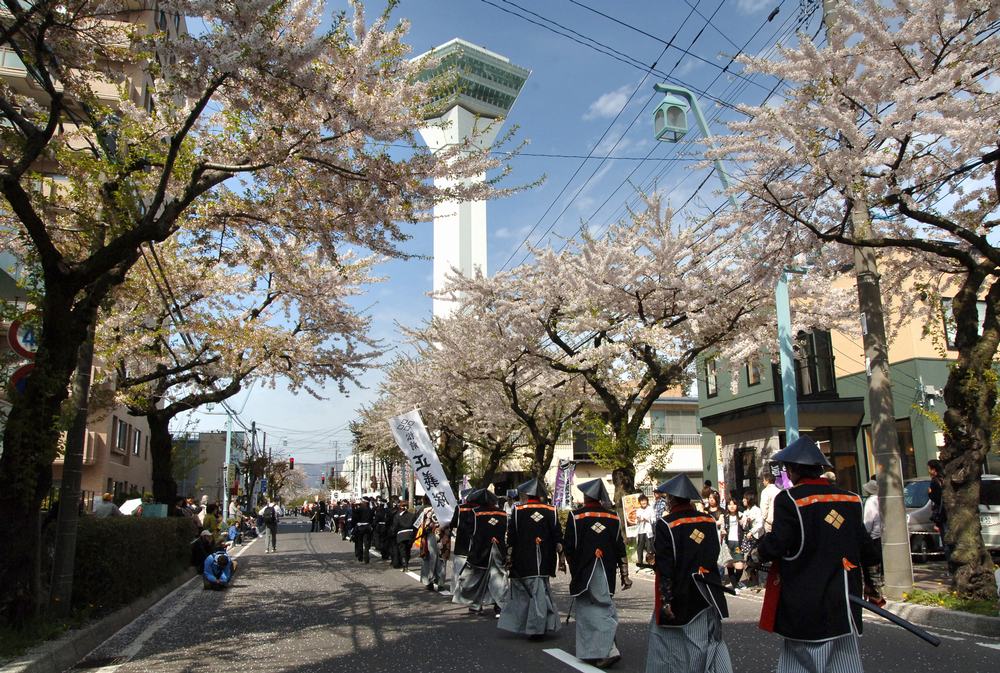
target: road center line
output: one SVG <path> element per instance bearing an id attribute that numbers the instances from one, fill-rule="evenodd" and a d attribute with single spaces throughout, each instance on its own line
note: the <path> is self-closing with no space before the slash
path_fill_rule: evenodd
<path id="1" fill-rule="evenodd" d="M 596 667 L 586 663 L 565 651 L 557 648 L 543 650 L 544 652 L 565 663 L 577 670 L 586 673 L 603 673 L 602 669 Z"/>

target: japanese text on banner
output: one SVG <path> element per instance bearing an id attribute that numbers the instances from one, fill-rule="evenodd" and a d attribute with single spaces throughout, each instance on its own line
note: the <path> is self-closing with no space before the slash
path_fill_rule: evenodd
<path id="1" fill-rule="evenodd" d="M 433 445 L 417 410 L 389 419 L 390 430 L 397 444 L 409 461 L 414 471 L 416 481 L 420 483 L 429 498 L 438 520 L 444 524 L 451 521 L 456 507 L 456 498 L 443 470 Z"/>

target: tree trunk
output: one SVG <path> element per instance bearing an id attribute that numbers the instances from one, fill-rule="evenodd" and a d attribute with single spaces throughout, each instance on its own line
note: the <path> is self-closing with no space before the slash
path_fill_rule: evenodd
<path id="1" fill-rule="evenodd" d="M 173 451 L 172 438 L 169 431 L 169 424 L 172 418 L 159 413 L 145 414 L 149 428 L 150 436 L 150 450 L 152 457 L 152 471 L 153 495 L 156 502 L 165 503 L 170 507 L 177 498 L 177 486 L 172 467 L 172 455 Z"/>
<path id="2" fill-rule="evenodd" d="M 0 601 L 0 613 L 9 624 L 22 625 L 37 613 L 40 595 L 39 560 L 39 507 L 52 485 L 51 465 L 57 454 L 60 407 L 66 398 L 79 347 L 86 337 L 86 327 L 72 311 L 72 297 L 62 294 L 58 289 L 47 293 L 42 303 L 42 332 L 32 374 L 27 378 L 25 392 L 13 395 L 3 435 L 3 453 L 0 457 L 0 518 L 4 523 L 6 535 L 4 554 L 0 555 L 0 575 L 5 579 Z"/>
<path id="3" fill-rule="evenodd" d="M 66 617 L 71 611 L 76 541 L 79 516 L 82 472 L 89 416 L 89 398 L 94 352 L 94 341 L 96 318 L 96 309 L 88 317 L 87 338 L 79 350 L 76 371 L 73 384 L 74 416 L 66 438 L 60 492 L 55 549 L 49 595 L 49 609 L 52 616 Z"/>
<path id="4" fill-rule="evenodd" d="M 971 273 L 953 301 L 958 359 L 951 369 L 944 392 L 946 443 L 940 457 L 944 465 L 943 500 L 946 517 L 944 536 L 946 544 L 953 545 L 951 560 L 954 588 L 964 597 L 996 601 L 997 592 L 992 560 L 983 543 L 979 518 L 980 478 L 986 455 L 990 451 L 993 414 L 997 401 L 997 376 L 992 366 L 1000 338 L 1000 284 L 994 283 L 989 290 L 981 333 L 977 301 L 983 278 Z"/>

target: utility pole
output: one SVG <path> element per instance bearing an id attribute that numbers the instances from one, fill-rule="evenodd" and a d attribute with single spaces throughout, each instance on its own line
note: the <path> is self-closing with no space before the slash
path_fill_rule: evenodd
<path id="1" fill-rule="evenodd" d="M 874 248 L 854 246 L 855 270 L 868 381 L 869 408 L 872 422 L 872 448 L 876 463 L 880 517 L 882 524 L 882 546 L 886 596 L 898 600 L 913 587 L 912 565 L 903 492 L 902 468 L 895 422 L 894 406 L 879 277 Z M 869 205 L 862 195 L 854 199 L 850 218 L 855 239 L 865 237 L 870 231 Z M 834 29 L 837 19 L 837 0 L 822 0 L 828 45 L 834 46 L 837 39 Z"/>
<path id="2" fill-rule="evenodd" d="M 230 410 L 226 407 L 227 419 L 224 469 L 223 498 L 223 516 L 228 517 L 230 495 L 229 478 L 229 473 L 231 460 L 232 442 L 232 416 Z"/>

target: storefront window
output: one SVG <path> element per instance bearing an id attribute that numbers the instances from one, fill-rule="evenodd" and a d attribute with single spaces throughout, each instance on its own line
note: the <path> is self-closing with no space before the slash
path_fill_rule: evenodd
<path id="1" fill-rule="evenodd" d="M 901 467 L 904 480 L 918 477 L 910 418 L 896 420 L 896 430 L 901 462 Z M 869 475 L 874 476 L 877 472 L 870 425 L 865 425 L 864 430 L 864 436 Z"/>

